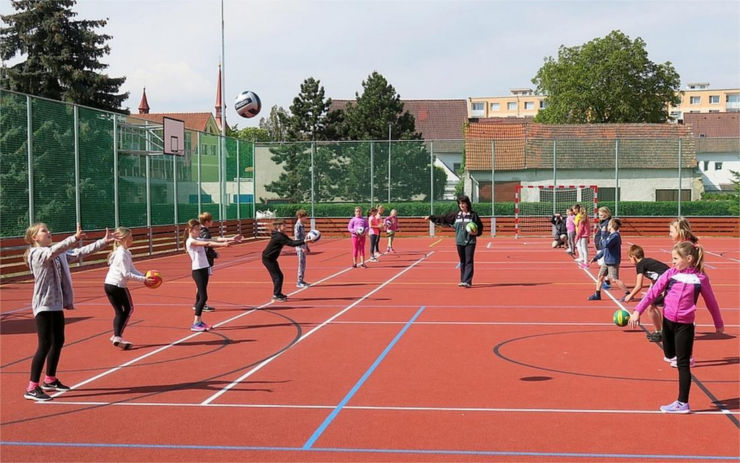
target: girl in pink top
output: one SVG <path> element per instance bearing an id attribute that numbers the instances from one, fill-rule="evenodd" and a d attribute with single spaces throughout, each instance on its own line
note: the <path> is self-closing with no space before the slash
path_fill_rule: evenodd
<path id="1" fill-rule="evenodd" d="M 677 400 L 669 405 L 661 406 L 660 410 L 665 413 L 690 413 L 688 401 L 691 382 L 691 359 L 693 351 L 695 328 L 694 324 L 697 300 L 701 294 L 711 315 L 718 334 L 724 332 L 724 325 L 718 304 L 711 287 L 708 276 L 704 273 L 703 248 L 688 241 L 676 243 L 672 251 L 672 259 L 673 267 L 661 275 L 635 309 L 629 320 L 630 326 L 635 327 L 639 324 L 640 315 L 665 291 L 663 319 L 663 338 L 664 360 L 671 362 L 671 366 L 677 367 L 679 374 L 679 392 Z"/>
<path id="2" fill-rule="evenodd" d="M 382 223 L 382 219 L 380 216 L 379 209 L 373 207 L 369 212 L 368 217 L 370 241 L 370 261 L 373 262 L 377 261 L 377 258 L 381 256 L 379 249 L 379 245 Z"/>
<path id="3" fill-rule="evenodd" d="M 362 207 L 355 207 L 355 216 L 349 221 L 348 230 L 351 235 L 353 254 L 353 268 L 356 268 L 358 264 L 358 257 L 360 260 L 360 266 L 366 269 L 365 260 L 365 239 L 369 226 L 367 219 L 362 214 Z"/>
<path id="4" fill-rule="evenodd" d="M 574 205 L 574 211 L 577 216 L 575 220 L 576 226 L 576 234 L 575 239 L 578 252 L 578 258 L 575 260 L 581 264 L 579 264 L 581 268 L 588 268 L 588 246 L 590 231 L 590 224 L 586 208 L 580 205 Z"/>

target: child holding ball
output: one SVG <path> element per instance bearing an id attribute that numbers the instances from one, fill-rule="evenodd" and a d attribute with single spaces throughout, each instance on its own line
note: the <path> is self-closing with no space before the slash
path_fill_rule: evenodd
<path id="1" fill-rule="evenodd" d="M 679 391 L 677 399 L 673 403 L 659 407 L 663 413 L 690 413 L 689 394 L 691 383 L 691 359 L 693 351 L 695 328 L 694 322 L 698 295 L 701 294 L 711 315 L 718 335 L 724 331 L 724 325 L 719 306 L 715 297 L 708 277 L 704 272 L 704 253 L 703 248 L 688 241 L 676 243 L 672 251 L 672 259 L 673 267 L 661 275 L 635 309 L 629 320 L 629 326 L 638 327 L 641 314 L 666 291 L 664 296 L 663 341 L 664 359 L 679 370 Z"/>
<path id="2" fill-rule="evenodd" d="M 113 345 L 125 350 L 130 349 L 133 344 L 121 338 L 134 309 L 133 301 L 127 286 L 127 280 L 131 280 L 153 284 L 158 280 L 152 277 L 147 278 L 144 274 L 137 270 L 133 263 L 133 259 L 129 248 L 133 242 L 133 236 L 130 229 L 123 227 L 119 227 L 114 231 L 118 236 L 118 240 L 114 245 L 114 249 L 110 254 L 108 258 L 109 269 L 104 282 L 104 290 L 114 310 L 113 335 L 110 339 Z"/>

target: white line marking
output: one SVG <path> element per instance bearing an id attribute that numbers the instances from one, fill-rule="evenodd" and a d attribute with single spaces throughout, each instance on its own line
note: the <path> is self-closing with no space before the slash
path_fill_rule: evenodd
<path id="1" fill-rule="evenodd" d="M 333 320 L 342 315 L 402 275 L 429 257 L 435 251 L 431 251 L 386 281 L 376 288 L 355 301 L 344 309 L 334 315 L 300 337 L 291 347 L 296 345 L 320 329 L 332 322 Z M 286 352 L 291 349 L 287 349 L 265 360 L 238 378 L 230 384 L 226 386 L 220 391 L 214 394 L 202 402 L 203 405 L 207 405 L 250 376 Z"/>
<path id="2" fill-rule="evenodd" d="M 564 409 L 542 408 L 504 408 L 482 407 L 434 407 L 412 406 L 345 406 L 344 409 L 363 410 L 391 411 L 458 412 L 507 413 L 570 413 L 593 414 L 663 414 L 659 410 L 621 409 Z M 106 406 L 173 407 L 212 407 L 258 409 L 335 409 L 336 405 L 308 405 L 292 404 L 288 405 L 276 404 L 231 404 L 219 403 L 215 404 L 191 403 L 126 402 L 72 401 L 50 401 L 48 402 L 35 402 L 42 405 Z M 740 415 L 740 411 L 718 410 L 716 411 L 691 411 L 695 415 Z"/>

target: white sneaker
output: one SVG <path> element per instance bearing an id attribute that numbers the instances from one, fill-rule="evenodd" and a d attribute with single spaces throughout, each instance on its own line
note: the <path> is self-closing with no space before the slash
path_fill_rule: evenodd
<path id="1" fill-rule="evenodd" d="M 121 337 L 117 336 L 112 336 L 111 339 L 112 344 L 117 347 L 121 342 Z"/>
<path id="2" fill-rule="evenodd" d="M 675 356 L 674 358 L 670 359 L 670 366 L 673 368 L 677 368 L 677 360 Z M 695 366 L 695 362 L 693 357 L 692 358 L 691 356 L 689 364 L 691 368 Z"/>

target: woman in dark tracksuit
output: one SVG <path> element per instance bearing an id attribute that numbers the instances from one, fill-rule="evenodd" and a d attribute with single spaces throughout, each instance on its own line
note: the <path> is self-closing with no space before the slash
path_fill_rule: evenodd
<path id="1" fill-rule="evenodd" d="M 287 296 L 282 293 L 282 289 L 284 276 L 278 264 L 277 260 L 283 247 L 286 245 L 294 247 L 300 246 L 312 240 L 308 237 L 304 240 L 293 240 L 284 234 L 284 221 L 279 219 L 273 223 L 273 230 L 269 241 L 262 254 L 262 262 L 268 271 L 273 282 L 273 302 L 283 302 L 287 301 Z"/>
<path id="2" fill-rule="evenodd" d="M 474 256 L 477 236 L 481 236 L 483 231 L 483 225 L 480 218 L 476 212 L 472 210 L 471 202 L 468 196 L 463 195 L 458 198 L 459 211 L 444 215 L 437 216 L 433 215 L 427 216 L 426 219 L 438 225 L 446 225 L 455 228 L 455 237 L 460 263 L 460 270 L 461 274 L 458 286 L 467 288 L 471 286 L 474 272 Z M 469 233 L 466 228 L 472 221 L 477 227 L 476 233 Z"/>

